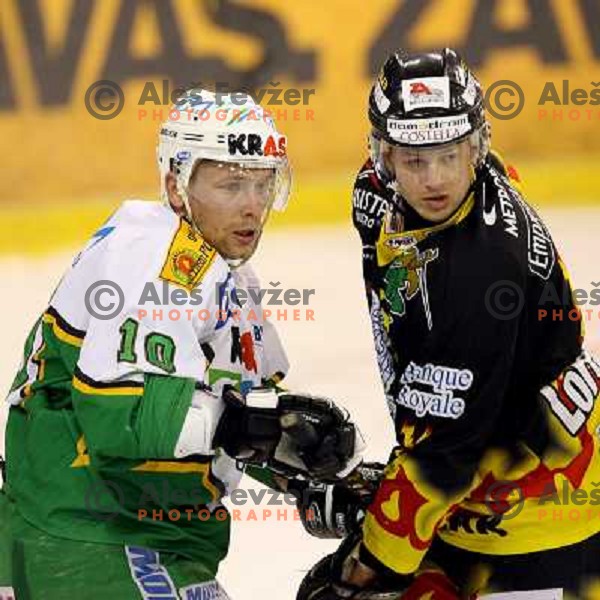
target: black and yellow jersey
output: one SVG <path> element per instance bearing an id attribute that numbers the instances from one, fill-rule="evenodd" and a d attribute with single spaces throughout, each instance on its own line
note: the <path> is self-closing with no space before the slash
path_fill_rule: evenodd
<path id="1" fill-rule="evenodd" d="M 516 554 L 559 547 L 580 541 L 600 530 L 600 461 L 598 446 L 600 364 L 584 349 L 581 315 L 573 300 L 568 274 L 546 227 L 496 157 L 490 155 L 479 168 L 464 203 L 444 223 L 427 223 L 381 181 L 369 160 L 357 175 L 353 195 L 353 220 L 362 240 L 364 280 L 379 368 L 398 441 L 364 525 L 364 545 L 378 560 L 399 573 L 415 571 L 435 536 L 464 549 L 491 554 Z"/>

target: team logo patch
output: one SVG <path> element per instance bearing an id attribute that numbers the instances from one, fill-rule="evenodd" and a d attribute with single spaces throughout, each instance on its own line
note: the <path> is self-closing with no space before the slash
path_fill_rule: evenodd
<path id="1" fill-rule="evenodd" d="M 422 108 L 435 107 L 449 108 L 450 104 L 450 91 L 449 78 L 445 76 L 441 77 L 428 77 L 404 80 L 402 82 L 402 97 L 406 112 Z"/>
<path id="2" fill-rule="evenodd" d="M 429 329 L 432 329 L 432 317 L 429 303 L 426 276 L 427 265 L 438 257 L 439 253 L 438 249 L 430 249 L 420 252 L 416 246 L 410 246 L 401 254 L 396 259 L 387 270 L 384 278 L 385 292 L 385 297 L 388 303 L 391 314 L 401 318 L 406 312 L 406 302 L 413 299 L 417 294 L 421 294 Z"/>
<path id="3" fill-rule="evenodd" d="M 176 277 L 183 283 L 187 283 L 193 275 L 194 268 L 200 259 L 200 254 L 190 250 L 184 250 L 184 251 L 177 253 L 173 256 L 173 271 Z"/>
<path id="4" fill-rule="evenodd" d="M 190 292 L 200 283 L 215 259 L 216 250 L 196 233 L 192 229 L 187 221 L 181 220 L 180 225 L 171 243 L 168 254 L 160 274 L 160 279 L 185 287 Z"/>

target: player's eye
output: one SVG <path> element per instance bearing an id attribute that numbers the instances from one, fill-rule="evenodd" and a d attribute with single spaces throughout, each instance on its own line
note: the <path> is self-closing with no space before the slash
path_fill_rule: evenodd
<path id="1" fill-rule="evenodd" d="M 240 192 L 242 185 L 241 181 L 237 180 L 228 180 L 221 183 L 217 188 L 230 192 Z"/>
<path id="2" fill-rule="evenodd" d="M 410 158 L 405 161 L 405 165 L 412 169 L 416 169 L 420 167 L 423 163 L 423 161 L 418 158 Z"/>
<path id="3" fill-rule="evenodd" d="M 271 179 L 264 179 L 266 180 L 259 181 L 255 184 L 255 188 L 257 192 L 257 193 L 264 194 L 268 193 L 270 191 L 272 183 Z"/>
<path id="4" fill-rule="evenodd" d="M 449 163 L 454 162 L 457 158 L 459 153 L 455 152 L 451 152 L 451 153 L 446 154 L 442 157 L 443 161 Z"/>

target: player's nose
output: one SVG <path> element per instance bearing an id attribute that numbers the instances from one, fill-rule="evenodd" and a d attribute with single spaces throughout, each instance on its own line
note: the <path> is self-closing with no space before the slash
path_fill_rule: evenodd
<path id="1" fill-rule="evenodd" d="M 253 187 L 249 187 L 244 190 L 242 198 L 242 210 L 245 215 L 250 215 L 259 218 L 264 212 L 266 204 L 264 195 L 260 191 Z"/>
<path id="2" fill-rule="evenodd" d="M 443 168 L 439 165 L 435 163 L 430 163 L 424 171 L 423 176 L 424 177 L 423 182 L 426 187 L 431 190 L 436 190 L 440 188 L 446 181 L 446 176 Z"/>

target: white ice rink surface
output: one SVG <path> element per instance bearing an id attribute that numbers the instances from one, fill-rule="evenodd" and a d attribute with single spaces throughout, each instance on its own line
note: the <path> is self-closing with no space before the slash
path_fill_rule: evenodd
<path id="1" fill-rule="evenodd" d="M 316 289 L 310 304 L 315 316 L 315 321 L 276 321 L 287 349 L 292 367 L 287 382 L 289 387 L 332 396 L 346 405 L 360 425 L 368 443 L 368 458 L 384 460 L 393 443 L 391 426 L 385 407 L 375 361 L 361 278 L 360 248 L 354 233 L 348 226 L 297 232 L 267 232 L 254 262 L 265 288 L 270 281 L 279 282 L 281 288 Z M 291 600 L 306 570 L 322 556 L 335 548 L 336 543 L 313 539 L 305 535 L 299 522 L 293 522 L 293 509 L 289 506 L 268 506 L 265 499 L 262 505 L 241 507 L 240 521 L 234 522 L 230 552 L 220 571 L 219 578 L 233 600 Z M 0 297 L 0 309 L 4 315 L 3 342 L 0 352 L 0 392 L 5 395 L 19 363 L 25 336 L 41 311 L 74 252 L 63 252 L 40 259 L 5 258 L 0 260 L 0 276 L 3 283 L 3 293 Z M 551 230 L 562 257 L 569 266 L 574 286 L 590 290 L 592 281 L 600 281 L 598 229 L 600 225 L 600 209 L 553 209 L 541 211 Z M 598 308 L 594 307 L 595 317 L 586 323 L 588 346 L 600 346 Z M 277 510 L 285 510 L 287 521 L 277 519 Z M 245 479 L 243 485 L 259 490 L 259 486 Z M 251 507 L 255 510 L 258 521 L 249 520 Z M 3 446 L 3 424 L 0 428 L 0 442 Z"/>

